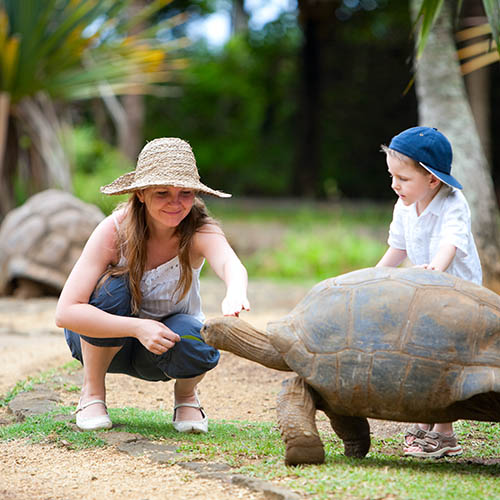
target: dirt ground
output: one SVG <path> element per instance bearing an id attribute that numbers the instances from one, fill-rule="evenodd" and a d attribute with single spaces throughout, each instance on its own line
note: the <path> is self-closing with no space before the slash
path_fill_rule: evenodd
<path id="1" fill-rule="evenodd" d="M 146 499 L 185 498 L 205 499 L 264 498 L 264 493 L 251 491 L 244 487 L 211 479 L 175 466 L 153 463 L 148 458 L 129 456 L 110 446 L 96 450 L 74 451 L 48 444 L 32 446 L 26 442 L 0 442 L 0 498 L 8 500 L 35 499 L 123 499 L 142 498 Z M 0 302 L 0 395 L 5 395 L 17 382 L 68 362 L 72 359 L 64 340 L 63 332 L 54 325 L 53 318 L 56 300 L 48 298 L 23 301 L 4 297 Z M 200 385 L 200 397 L 209 418 L 216 419 L 262 421 L 276 421 L 275 403 L 282 381 L 291 374 L 274 371 L 224 352 L 217 368 L 208 373 Z M 107 402 L 110 407 L 131 406 L 144 409 L 164 409 L 170 413 L 173 406 L 173 388 L 171 384 L 145 382 L 121 375 L 111 374 L 107 377 Z M 304 295 L 308 289 L 300 286 L 280 286 L 265 282 L 252 282 L 249 289 L 252 311 L 243 314 L 242 318 L 263 329 L 269 320 L 278 318 L 288 312 Z M 215 280 L 207 279 L 202 282 L 202 294 L 207 317 L 218 316 L 224 288 Z M 374 434 L 389 435 L 401 430 L 402 424 L 395 423 L 373 422 L 372 427 Z M 78 394 L 73 393 L 64 404 L 77 405 Z M 0 414 L 0 423 L 9 419 L 4 409 Z M 328 428 L 324 417 L 319 423 L 320 428 Z"/>

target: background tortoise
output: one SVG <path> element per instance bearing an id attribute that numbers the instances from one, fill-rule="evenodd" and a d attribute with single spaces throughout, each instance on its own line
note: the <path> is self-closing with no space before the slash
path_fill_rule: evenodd
<path id="1" fill-rule="evenodd" d="M 4 219 L 0 228 L 0 295 L 14 295 L 25 298 L 48 294 L 58 295 L 92 231 L 104 217 L 99 208 L 83 202 L 69 193 L 57 190 L 46 190 L 31 197 L 21 206 L 9 212 Z"/>
<path id="2" fill-rule="evenodd" d="M 201 334 L 208 344 L 279 370 L 295 371 L 298 376 L 284 382 L 277 404 L 279 427 L 286 445 L 286 464 L 319 463 L 324 462 L 324 451 L 315 423 L 315 409 L 323 410 L 329 418 L 333 429 L 343 441 L 346 456 L 364 457 L 370 446 L 368 418 L 412 422 L 450 422 L 460 419 L 500 421 L 500 297 L 487 289 L 444 273 L 419 269 L 370 268 L 328 279 L 316 285 L 286 317 L 268 324 L 267 335 L 237 317 L 214 318 L 206 322 Z"/>

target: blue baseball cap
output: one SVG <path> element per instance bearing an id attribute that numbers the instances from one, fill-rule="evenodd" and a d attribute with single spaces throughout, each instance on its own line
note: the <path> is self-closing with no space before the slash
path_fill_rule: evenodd
<path id="1" fill-rule="evenodd" d="M 390 143 L 389 148 L 405 155 L 421 164 L 424 168 L 430 172 L 443 182 L 448 185 L 458 189 L 462 189 L 462 185 L 451 175 L 451 166 L 453 157 L 451 144 L 445 136 L 435 128 L 427 127 L 412 127 L 393 137 Z"/>

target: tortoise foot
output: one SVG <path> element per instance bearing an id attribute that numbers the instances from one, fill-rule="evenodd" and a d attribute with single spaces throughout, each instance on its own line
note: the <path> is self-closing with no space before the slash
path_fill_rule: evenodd
<path id="1" fill-rule="evenodd" d="M 286 444 L 285 464 L 291 466 L 309 464 L 320 464 L 324 463 L 325 457 L 324 449 L 321 441 L 318 436 L 304 437 L 306 436 L 288 440 Z"/>
<path id="2" fill-rule="evenodd" d="M 368 452 L 370 448 L 370 436 L 361 439 L 351 440 L 344 440 L 344 453 L 346 457 L 364 458 Z"/>

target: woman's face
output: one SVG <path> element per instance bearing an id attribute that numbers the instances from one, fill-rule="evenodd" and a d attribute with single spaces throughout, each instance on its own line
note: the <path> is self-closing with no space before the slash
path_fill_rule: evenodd
<path id="1" fill-rule="evenodd" d="M 151 187 L 138 192 L 137 194 L 141 202 L 145 203 L 148 214 L 155 221 L 167 227 L 177 227 L 180 222 L 188 215 L 193 205 L 195 197 L 195 190 L 171 186 L 163 186 L 161 187 Z"/>

